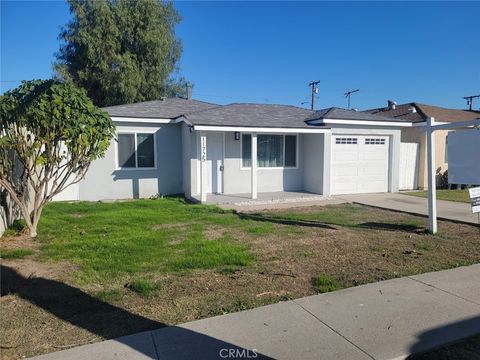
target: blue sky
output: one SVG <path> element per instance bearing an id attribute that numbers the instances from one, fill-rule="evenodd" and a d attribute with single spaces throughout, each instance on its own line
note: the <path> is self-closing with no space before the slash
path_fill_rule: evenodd
<path id="1" fill-rule="evenodd" d="M 183 42 L 184 50 L 179 72 L 194 84 L 194 98 L 220 103 L 245 102 L 283 103 L 301 106 L 302 102 L 309 101 L 309 89 L 307 83 L 313 80 L 321 80 L 316 108 L 332 106 L 346 107 L 345 90 L 360 88 L 360 92 L 352 96 L 352 106 L 361 109 L 384 106 L 388 98 L 400 102 L 416 101 L 448 107 L 465 108 L 464 96 L 480 93 L 480 28 L 478 21 L 480 2 L 404 2 L 242 2 L 175 2 L 176 7 L 184 19 L 177 29 L 177 34 Z M 70 18 L 68 6 L 62 1 L 12 2 L 1 0 L 1 92 L 18 85 L 21 79 L 46 78 L 51 77 L 51 65 L 59 45 L 57 38 L 60 29 Z M 480 107 L 479 100 L 474 108 Z"/>

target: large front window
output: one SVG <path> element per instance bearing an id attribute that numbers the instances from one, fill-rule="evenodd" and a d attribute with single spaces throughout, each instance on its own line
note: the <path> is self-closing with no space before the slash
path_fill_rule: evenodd
<path id="1" fill-rule="evenodd" d="M 118 168 L 155 168 L 155 163 L 154 138 L 154 134 L 150 133 L 118 133 Z"/>
<path id="2" fill-rule="evenodd" d="M 257 135 L 257 155 L 258 167 L 268 168 L 285 167 L 296 167 L 297 157 L 297 135 Z M 251 134 L 242 134 L 242 167 L 251 167 Z"/>

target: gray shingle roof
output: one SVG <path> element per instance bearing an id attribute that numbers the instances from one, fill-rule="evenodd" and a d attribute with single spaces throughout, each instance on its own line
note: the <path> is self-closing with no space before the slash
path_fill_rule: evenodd
<path id="1" fill-rule="evenodd" d="M 219 105 L 193 100 L 188 100 L 180 98 L 167 98 L 167 99 L 107 107 L 103 108 L 110 116 L 144 118 L 169 119 L 185 118 L 194 125 L 234 126 L 251 127 L 264 127 L 311 128 L 316 126 L 307 122 L 314 120 L 331 119 L 379 121 L 399 121 L 395 118 L 367 112 L 360 112 L 333 107 L 313 112 L 309 110 L 289 105 L 242 103 L 235 103 L 227 105 Z"/>
<path id="2" fill-rule="evenodd" d="M 378 115 L 393 117 L 401 121 L 405 121 L 420 122 L 425 121 L 429 117 L 434 117 L 436 121 L 452 122 L 470 120 L 480 117 L 480 111 L 471 110 L 451 109 L 418 103 L 408 103 L 397 105 L 395 109 L 381 108 L 366 110 L 365 112 Z M 416 110 L 415 112 L 410 111 L 412 108 Z"/>
<path id="3" fill-rule="evenodd" d="M 342 108 L 331 107 L 326 109 L 319 110 L 310 115 L 306 120 L 307 122 L 309 121 L 327 119 L 356 120 L 371 121 L 394 122 L 398 122 L 399 120 L 392 117 L 377 115 L 365 112 L 360 112 L 353 110 L 342 109 Z"/>
<path id="4" fill-rule="evenodd" d="M 165 98 L 167 99 L 121 105 L 106 107 L 102 108 L 108 112 L 110 116 L 148 118 L 171 119 L 177 118 L 182 115 L 190 112 L 199 111 L 218 106 L 219 105 L 193 100 L 188 100 L 180 98 Z"/>
<path id="5" fill-rule="evenodd" d="M 314 127 L 305 123 L 305 119 L 311 115 L 311 111 L 298 107 L 287 105 L 259 104 L 241 103 L 234 103 L 224 106 L 220 106 L 202 111 L 194 112 L 186 114 L 185 118 L 194 125 L 238 126 L 251 127 L 277 127 L 300 128 L 310 128 Z"/>

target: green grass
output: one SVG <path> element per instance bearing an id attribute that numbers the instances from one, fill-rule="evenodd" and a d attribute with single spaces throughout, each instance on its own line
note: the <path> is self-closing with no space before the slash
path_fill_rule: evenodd
<path id="1" fill-rule="evenodd" d="M 161 287 L 161 285 L 157 283 L 150 281 L 146 279 L 136 279 L 132 281 L 127 285 L 127 288 L 134 292 L 143 296 L 148 297 L 153 295 L 158 292 L 158 291 Z"/>
<path id="2" fill-rule="evenodd" d="M 470 203 L 469 193 L 467 189 L 461 190 L 445 190 L 439 189 L 441 190 L 437 190 L 437 199 L 442 200 Z M 414 192 L 402 192 L 402 194 L 426 198 L 428 197 L 428 191 L 416 191 Z"/>
<path id="3" fill-rule="evenodd" d="M 22 231 L 25 227 L 25 221 L 23 220 L 14 220 L 14 221 L 4 232 L 2 236 L 4 237 L 8 237 L 16 235 Z"/>
<path id="4" fill-rule="evenodd" d="M 250 214 L 251 218 L 255 218 L 258 220 L 269 221 L 291 225 L 285 229 L 295 228 L 300 229 L 304 226 L 316 226 L 320 227 L 325 226 L 334 226 L 347 227 L 358 230 L 375 229 L 383 230 L 387 229 L 398 231 L 412 231 L 422 226 L 420 220 L 399 220 L 393 219 L 383 220 L 374 218 L 369 208 L 361 205 L 347 203 L 340 205 L 329 205 L 318 208 L 313 212 L 295 212 L 291 210 Z"/>
<path id="5" fill-rule="evenodd" d="M 361 220 L 368 220 L 365 217 L 365 207 L 352 204 L 345 204 L 341 206 L 325 206 L 312 213 L 283 211 L 263 214 L 252 214 L 252 218 L 258 217 L 259 218 L 264 218 L 274 220 L 280 222 L 283 220 L 300 222 L 298 223 L 312 222 L 351 227 L 356 226 Z"/>
<path id="6" fill-rule="evenodd" d="M 432 250 L 432 245 L 428 243 L 423 242 L 421 243 L 416 243 L 415 246 L 417 249 L 427 251 Z"/>
<path id="7" fill-rule="evenodd" d="M 113 289 L 109 290 L 103 290 L 99 291 L 94 295 L 100 300 L 106 302 L 110 302 L 119 301 L 122 299 L 123 295 L 122 291 L 119 289 Z"/>
<path id="8" fill-rule="evenodd" d="M 340 286 L 336 280 L 332 277 L 328 275 L 320 275 L 313 277 L 311 280 L 312 284 L 316 291 L 320 293 L 324 293 L 334 291 L 340 288 Z"/>
<path id="9" fill-rule="evenodd" d="M 164 273 L 172 271 L 218 268 L 226 266 L 246 266 L 252 263 L 254 257 L 245 244 L 235 240 L 237 232 L 249 233 L 253 236 L 261 236 L 275 231 L 275 227 L 270 223 L 263 223 L 252 220 L 244 220 L 231 211 L 225 211 L 217 207 L 186 203 L 182 198 L 165 198 L 156 200 L 142 200 L 108 203 L 90 202 L 68 203 L 51 203 L 46 206 L 40 223 L 38 238 L 43 244 L 41 258 L 45 260 L 66 260 L 78 265 L 81 269 L 76 278 L 82 283 L 107 283 L 112 279 L 135 274 Z M 225 229 L 220 237 L 209 237 L 209 231 L 213 228 Z"/>
<path id="10" fill-rule="evenodd" d="M 4 249 L 0 250 L 0 257 L 3 259 L 21 259 L 33 254 L 34 252 L 33 250 L 24 248 L 20 248 L 16 249 Z"/>

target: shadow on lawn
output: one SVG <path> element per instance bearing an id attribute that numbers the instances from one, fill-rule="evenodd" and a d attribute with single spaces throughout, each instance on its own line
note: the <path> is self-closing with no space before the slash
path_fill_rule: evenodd
<path id="1" fill-rule="evenodd" d="M 248 351 L 232 344 L 193 331 L 178 327 L 166 327 L 166 324 L 149 319 L 101 301 L 78 289 L 58 281 L 37 277 L 25 277 L 10 267 L 1 265 L 1 296 L 14 294 L 47 311 L 53 315 L 73 325 L 84 329 L 96 335 L 106 339 L 110 339 L 125 336 L 114 340 L 128 346 L 130 350 L 126 356 L 130 357 L 136 352 L 142 353 L 151 358 L 173 358 L 177 359 L 204 358 L 220 358 L 220 349 L 233 349 L 237 351 Z M 160 328 L 164 328 L 153 332 L 129 336 L 124 335 Z M 258 359 L 270 359 L 258 353 Z M 151 339 L 155 339 L 155 346 Z"/>
<path id="2" fill-rule="evenodd" d="M 241 219 L 258 221 L 265 222 L 269 222 L 278 224 L 299 226 L 323 228 L 327 229 L 336 230 L 336 228 L 328 224 L 316 221 L 310 220 L 295 220 L 283 218 L 271 217 L 267 216 L 257 213 L 252 214 L 248 213 L 238 213 L 238 215 Z"/>
<path id="3" fill-rule="evenodd" d="M 414 232 L 418 232 L 423 230 L 423 228 L 412 224 L 407 224 L 372 222 L 368 222 L 350 225 L 340 225 L 312 220 L 292 219 L 277 217 L 273 217 L 258 213 L 238 213 L 238 216 L 242 219 L 265 222 L 269 222 L 278 224 L 298 226 L 313 227 L 328 229 L 333 230 L 337 230 L 336 226 L 341 226 L 353 228 L 357 228 L 377 230 L 395 231 Z"/>
<path id="4" fill-rule="evenodd" d="M 355 227 L 376 230 L 398 231 L 411 232 L 415 232 L 422 231 L 425 229 L 423 228 L 415 225 L 409 224 L 383 223 L 375 222 L 367 222 L 355 225 Z"/>

